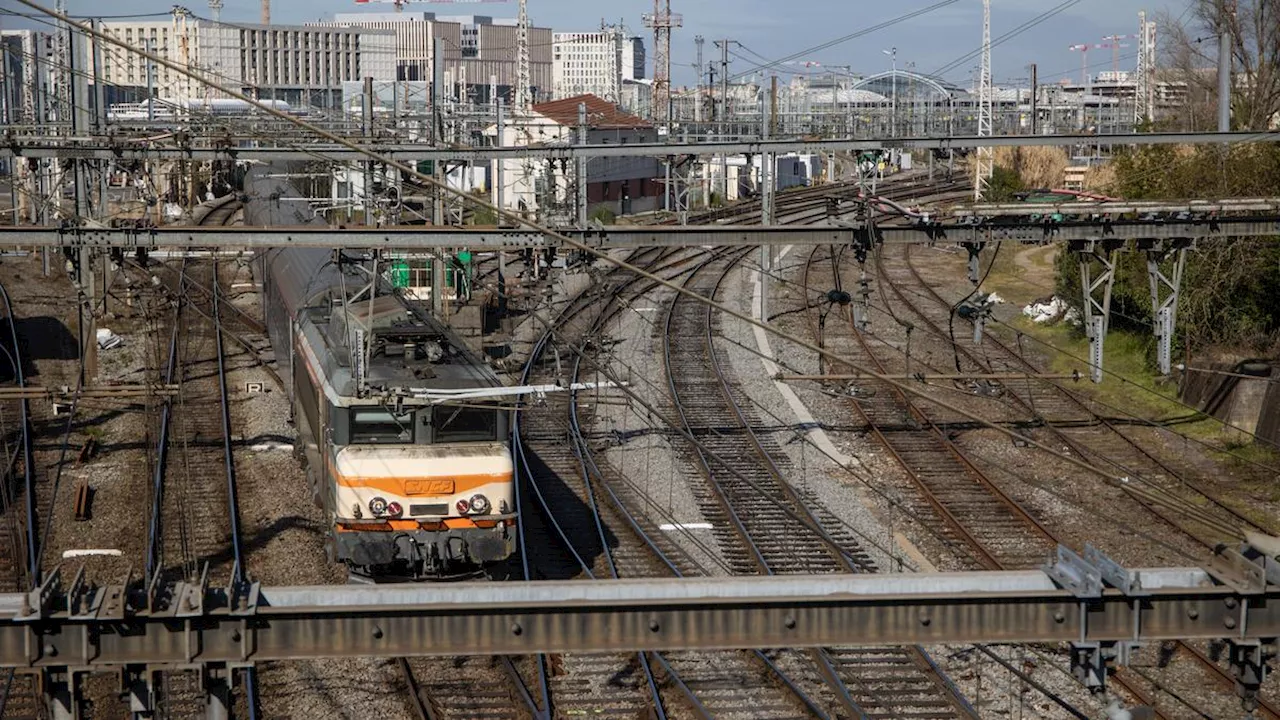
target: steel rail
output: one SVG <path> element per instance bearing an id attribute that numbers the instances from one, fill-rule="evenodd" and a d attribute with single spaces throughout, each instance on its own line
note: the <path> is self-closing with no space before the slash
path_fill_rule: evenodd
<path id="1" fill-rule="evenodd" d="M 612 489 L 598 466 L 582 432 L 577 413 L 577 402 L 571 403 L 571 416 L 575 437 L 592 472 L 600 479 L 600 485 L 606 489 L 616 507 L 634 533 L 666 564 L 676 577 L 687 576 L 640 526 L 638 521 Z M 814 717 L 827 718 L 826 714 L 813 698 L 771 658 L 760 650 L 752 650 L 754 655 L 770 672 Z M 662 665 L 666 673 L 687 693 L 692 692 L 660 653 L 655 653 L 655 657 Z M 578 354 L 575 360 L 575 379 L 584 358 L 583 354 Z M 705 712 L 705 708 L 692 696 L 696 705 L 695 709 Z M 651 291 L 655 284 L 650 283 L 639 295 Z M 696 273 L 704 263 L 698 263 L 691 272 Z M 611 302 L 616 305 L 619 295 L 615 294 Z M 849 699 L 848 692 L 844 689 L 842 698 Z M 603 315 L 598 326 L 603 326 L 606 319 Z M 853 704 L 850 698 L 847 707 Z"/>
<path id="2" fill-rule="evenodd" d="M 34 585 L 38 585 L 40 578 L 40 544 L 36 529 L 38 525 L 35 495 L 34 452 L 31 434 L 31 423 L 29 401 L 25 398 L 19 400 L 23 469 L 27 578 Z M 17 387 L 25 390 L 27 386 L 20 343 L 18 337 L 15 317 L 7 289 L 0 283 L 0 298 L 3 302 L 5 316 L 9 325 L 9 339 L 13 354 L 8 358 L 13 365 Z"/>
<path id="3" fill-rule="evenodd" d="M 512 427 L 512 444 L 519 457 L 518 467 L 529 486 L 534 491 L 539 505 L 566 547 L 589 577 L 594 578 L 589 564 L 580 554 L 568 534 L 560 524 L 532 474 L 521 431 L 523 413 L 518 413 Z M 546 328 L 531 350 L 521 375 L 521 385 L 529 385 L 535 366 L 539 363 L 553 336 L 553 328 L 565 322 L 566 318 L 573 316 L 580 300 L 576 299 L 567 305 L 554 321 L 554 325 Z M 646 673 L 648 682 L 654 693 L 654 710 L 664 717 L 660 698 L 656 693 L 648 663 L 642 659 L 642 666 Z M 524 523 L 520 523 L 522 537 L 521 552 L 525 570 L 526 579 L 530 579 L 529 556 L 524 539 Z M 596 528 L 600 534 L 602 548 L 607 555 L 607 547 L 598 512 L 595 512 Z M 544 696 L 547 705 L 546 712 L 550 715 L 553 711 L 549 688 Z M 612 570 L 612 557 L 609 561 Z"/>
<path id="4" fill-rule="evenodd" d="M 596 535 L 611 577 L 618 580 L 621 576 L 610 548 L 602 514 L 596 500 L 595 490 L 587 464 L 588 453 L 578 420 L 575 391 L 570 400 L 570 431 L 574 452 L 579 462 Z M 590 565 L 579 551 L 538 486 L 529 468 L 524 441 L 518 423 L 513 433 L 513 442 L 517 448 L 525 476 L 534 491 L 543 513 L 562 542 L 589 578 L 595 577 Z M 530 353 L 521 376 L 521 384 L 529 384 L 535 367 L 540 363 L 553 338 L 563 332 L 560 328 L 593 306 L 594 298 L 580 295 L 573 299 L 543 332 Z M 642 652 L 637 655 L 651 699 L 650 709 L 658 719 L 665 719 L 667 715 L 651 665 L 649 653 Z M 669 664 L 657 652 L 653 658 L 661 664 L 668 676 L 685 695 L 691 710 L 701 717 L 709 719 L 711 715 Z M 678 575 L 677 567 L 645 535 L 639 534 L 667 567 Z M 607 306 L 593 320 L 582 337 L 589 337 L 605 321 Z M 632 277 L 614 291 L 610 304 L 615 304 L 622 292 L 641 278 Z M 572 367 L 572 376 L 576 379 L 580 373 L 583 357 L 578 354 Z M 670 256 L 670 252 L 660 252 L 651 263 L 660 262 Z M 637 261 L 633 254 L 631 262 Z"/>
<path id="5" fill-rule="evenodd" d="M 858 402 L 854 401 L 855 406 L 882 445 L 905 471 L 930 504 L 945 518 L 987 570 L 1008 569 L 1010 563 L 996 554 L 970 532 L 968 528 L 917 474 L 879 428 L 870 415 Z M 926 430 L 938 435 L 953 457 L 967 469 L 978 476 L 980 484 L 992 492 L 992 497 L 1007 507 L 1016 507 L 1015 516 L 1028 523 L 1027 527 L 1035 537 L 1057 543 L 1055 536 L 991 482 L 915 403 L 902 392 L 895 392 L 896 402 L 905 408 Z M 866 355 L 880 374 L 887 372 L 878 356 L 872 351 L 864 333 L 856 327 L 850 314 L 849 323 L 852 332 Z M 1135 686 L 1117 677 L 1116 682 L 1140 702 L 1155 707 L 1152 699 Z M 808 273 L 814 263 L 819 248 L 815 248 L 806 264 L 803 285 L 809 287 Z M 810 327 L 813 332 L 814 325 L 810 311 Z M 1166 717 L 1157 710 L 1157 717 Z"/>
<path id="6" fill-rule="evenodd" d="M 612 487 L 606 475 L 596 461 L 581 425 L 576 391 L 570 406 L 571 435 L 577 446 L 585 482 L 594 508 L 596 500 L 594 492 L 597 486 L 605 491 L 613 506 L 631 531 L 667 568 L 675 577 L 687 577 L 680 567 L 645 529 Z M 826 714 L 802 688 L 771 658 L 760 650 L 752 650 L 755 656 L 815 717 L 826 718 Z M 672 680 L 688 697 L 696 713 L 707 716 L 707 710 L 697 699 L 664 657 L 659 653 L 654 653 L 656 660 Z M 625 309 L 625 304 L 619 303 L 620 293 L 615 293 L 606 309 L 597 319 L 588 335 L 595 333 Z M 578 382 L 586 357 L 585 353 L 576 352 L 572 378 Z M 605 543 L 605 550 L 615 577 L 620 577 L 612 560 L 612 552 Z M 682 554 L 686 562 L 693 562 L 679 545 L 672 548 Z M 641 296 L 654 286 L 650 283 L 636 295 Z M 598 480 L 594 483 L 590 480 L 593 476 Z M 599 512 L 594 514 L 599 522 Z M 706 575 L 705 569 L 698 574 Z"/>
<path id="7" fill-rule="evenodd" d="M 24 520 L 26 540 L 25 566 L 17 561 L 19 538 L 6 532 L 6 539 L 10 544 L 10 557 L 14 559 L 18 576 L 15 580 L 18 587 L 24 590 L 38 585 L 38 572 L 40 565 L 40 547 L 35 532 L 37 523 L 33 473 L 34 456 L 29 401 L 24 397 L 19 400 L 20 414 L 20 448 L 10 456 L 4 475 L 5 486 L 3 493 L 5 513 L 11 523 L 18 521 L 13 515 L 12 488 L 10 480 L 13 476 L 14 466 L 21 457 L 23 465 Z M 3 303 L 4 316 L 9 326 L 9 342 L 12 352 L 5 351 L 7 358 L 13 366 L 16 385 L 20 389 L 27 389 L 22 353 L 16 326 L 16 319 L 7 289 L 0 282 L 0 299 Z M 5 675 L 3 689 L 0 693 L 0 716 L 10 707 L 10 702 L 15 696 L 15 670 L 9 670 Z M 29 677 L 16 683 L 30 693 L 27 697 L 38 707 L 41 700 L 36 682 Z"/>
<path id="8" fill-rule="evenodd" d="M 1229 507 L 1216 497 L 1188 480 L 1123 433 L 1108 419 L 1090 409 L 1078 395 L 1057 383 L 1041 383 L 1054 397 L 1064 400 L 1071 406 L 1084 413 L 1127 447 L 1184 486 L 1201 495 L 1213 505 L 1244 525 L 1266 532 L 1253 521 Z M 1097 449 L 1085 447 L 1081 442 L 1050 422 L 1046 422 L 1047 429 L 1081 458 L 1094 457 L 1128 474 L 1131 479 L 1150 486 L 1153 492 L 1168 497 L 1171 505 L 1177 505 L 1176 509 L 1202 525 L 1223 532 L 1222 520 L 1210 516 L 1200 508 L 1160 487 L 1120 461 L 1105 455 Z M 897 297 L 908 307 L 913 309 L 940 338 L 945 338 L 941 328 L 909 298 L 884 269 L 882 257 L 877 255 L 877 267 Z M 1183 528 L 1164 510 L 1151 502 L 1127 483 L 1120 488 L 1170 525 L 1180 528 L 1198 542 L 1212 549 L 1213 543 L 1205 543 Z M 1038 368 L 990 333 L 983 333 L 983 339 L 1029 373 L 1038 372 Z M 930 284 L 926 283 L 910 260 L 910 250 L 906 249 L 905 259 L 912 277 L 940 306 L 951 307 Z M 977 367 L 995 373 L 990 361 L 983 359 L 964 345 L 957 343 L 953 346 Z M 1011 392 L 1014 402 L 1035 417 L 1042 417 L 1042 413 L 1033 405 L 1032 389 L 1027 387 L 1029 401 L 1016 392 Z M 1147 426 L 1155 428 L 1155 424 L 1148 421 Z"/>
<path id="9" fill-rule="evenodd" d="M 592 474 L 585 459 L 587 450 L 578 415 L 577 391 L 573 391 L 569 405 L 570 421 L 575 453 L 579 458 L 584 485 L 595 527 L 611 577 L 618 580 L 621 576 L 613 552 L 609 545 L 603 518 L 597 500 L 595 487 L 591 480 Z M 638 656 L 652 700 L 651 710 L 659 720 L 665 720 L 667 716 L 653 673 L 648 653 L 639 653 Z M 574 360 L 571 373 L 575 380 L 580 376 L 583 358 L 579 355 Z M 592 327 L 588 330 L 588 336 L 597 330 L 603 317 L 603 313 L 592 323 Z M 663 563 L 670 563 L 663 555 Z"/>
<path id="10" fill-rule="evenodd" d="M 162 520 L 164 489 L 167 472 L 169 442 L 173 413 L 173 396 L 166 396 L 162 405 L 152 489 L 152 503 L 145 568 L 145 576 L 148 583 L 153 581 L 160 569 L 160 556 L 162 552 Z M 183 308 L 189 304 L 186 295 L 190 281 L 187 270 L 188 262 L 184 257 L 176 272 L 175 305 L 164 383 L 165 387 L 174 387 L 178 366 L 179 340 Z M 221 360 L 222 346 L 218 344 L 220 377 L 225 389 L 225 377 L 221 372 Z M 207 214 L 199 219 L 200 224 L 209 218 Z"/>
<path id="11" fill-rule="evenodd" d="M 217 260 L 213 264 L 212 287 L 212 320 L 214 331 L 219 389 L 221 422 L 223 434 L 224 465 L 228 496 L 228 514 L 230 525 L 230 539 L 234 561 L 234 572 L 233 581 L 237 586 L 237 594 L 247 585 L 249 579 L 242 544 L 240 513 L 233 443 L 232 439 L 230 402 L 227 383 L 221 316 L 219 310 L 221 304 Z M 244 669 L 244 692 L 250 720 L 257 720 L 259 709 L 256 669 L 251 666 Z"/>
<path id="12" fill-rule="evenodd" d="M 1202 495 L 1212 503 L 1243 523 L 1263 531 L 1256 524 L 1225 505 L 1219 499 L 1197 487 L 1120 431 L 1105 418 L 1093 411 L 1074 393 L 1056 383 L 1045 383 L 1056 395 L 1100 422 L 1101 426 L 1177 481 Z M 1177 647 L 1196 660 L 1221 684 L 1234 689 L 1236 679 L 1195 647 L 1185 642 L 1178 642 Z M 1046 423 L 1046 429 L 1081 457 L 1093 455 L 1127 472 L 1136 474 L 1133 470 L 1093 449 L 1086 448 L 1075 438 L 1057 428 L 1051 423 Z M 885 269 L 881 257 L 877 256 L 876 260 L 878 269 L 898 298 L 941 335 L 941 330 L 919 306 L 907 296 Z M 1215 544 L 1205 542 L 1187 530 L 1173 517 L 1157 505 L 1144 502 L 1140 496 L 1133 496 L 1137 501 L 1165 522 L 1185 533 L 1195 541 L 1212 550 Z M 991 333 L 983 333 L 983 339 L 1030 372 L 1038 371 L 1037 367 L 1020 354 L 1016 353 Z M 913 279 L 941 306 L 950 307 L 933 286 L 925 281 L 911 260 L 910 248 L 906 248 L 904 259 Z M 979 368 L 993 371 L 989 360 L 985 360 L 963 345 L 956 343 L 955 348 Z M 1258 696 L 1259 708 L 1274 720 L 1280 720 L 1280 705 Z M 1017 393 L 1012 391 L 1013 400 L 1027 411 L 1036 414 L 1036 410 Z M 1132 683 L 1125 681 L 1124 686 L 1132 688 Z M 1192 522 L 1206 523 L 1193 517 Z"/>
<path id="13" fill-rule="evenodd" d="M 789 678 L 765 653 L 756 652 L 759 658 L 772 672 L 792 692 L 796 693 L 806 704 L 809 708 L 810 712 L 816 716 L 824 716 L 824 712 L 814 705 L 794 681 Z M 953 705 L 958 702 L 960 706 L 967 706 L 963 698 L 960 698 L 953 684 L 944 680 L 941 684 L 943 691 L 949 694 L 956 699 Z M 629 395 L 639 404 L 647 409 L 652 413 L 662 416 L 662 413 L 639 398 L 625 388 L 622 389 Z M 625 510 L 625 502 L 619 500 L 609 487 L 606 481 L 602 486 L 608 489 L 614 499 L 618 502 L 618 507 L 630 517 L 630 513 Z M 699 440 L 687 434 L 687 428 L 681 432 L 691 444 L 700 447 Z M 786 512 L 794 519 L 799 520 L 800 518 L 784 506 L 780 506 L 780 509 Z M 935 672 L 937 666 L 932 664 L 932 661 L 925 659 L 925 664 L 932 667 Z M 745 482 L 750 484 L 751 480 L 742 477 L 734 471 L 732 472 Z M 713 454 L 708 450 L 708 455 L 713 459 L 719 461 L 719 456 Z M 581 356 L 582 352 L 579 348 L 575 348 L 575 352 Z M 580 566 L 586 566 L 585 561 L 579 560 Z M 667 663 L 658 657 L 657 658 L 665 667 Z M 635 520 L 631 519 L 632 527 L 635 527 Z M 764 492 L 763 488 L 755 487 L 760 492 Z M 637 530 L 637 534 L 643 534 L 643 530 Z M 676 683 L 682 687 L 687 687 L 681 683 Z M 652 544 L 652 538 L 649 543 Z"/>
<path id="14" fill-rule="evenodd" d="M 396 658 L 395 662 L 401 674 L 405 679 L 407 688 L 412 699 L 412 707 L 417 720 L 438 720 L 437 714 L 432 710 L 428 701 L 423 696 L 423 692 L 406 658 Z"/>
<path id="15" fill-rule="evenodd" d="M 719 381 L 720 393 L 740 427 L 744 429 L 755 453 L 781 488 L 786 502 L 794 507 L 803 524 L 823 540 L 822 549 L 832 557 L 842 571 L 852 573 L 866 570 L 866 567 L 854 564 L 839 548 L 839 544 L 824 531 L 805 503 L 800 500 L 762 443 L 731 393 L 727 377 L 715 348 L 714 333 L 714 314 L 708 306 L 706 310 L 705 333 L 703 337 L 712 368 Z M 856 702 L 825 649 L 815 648 L 807 651 L 822 680 L 830 687 L 845 710 L 860 718 L 869 718 L 868 712 Z M 740 538 L 751 546 L 764 574 L 775 575 L 775 570 L 760 552 L 745 525 L 735 521 L 734 527 Z M 714 299 L 728 276 L 743 258 L 744 254 L 727 262 L 712 287 L 709 296 Z M 705 462 L 705 457 L 700 455 L 704 462 L 704 472 L 717 490 L 723 506 L 728 507 L 732 504 Z M 677 299 L 669 306 L 665 338 L 668 348 L 672 335 L 670 328 L 672 316 L 679 303 Z M 697 274 L 705 269 L 705 264 L 694 270 L 686 282 L 690 282 Z M 682 407 L 679 397 L 673 394 L 673 403 Z M 883 706 L 888 706 L 878 695 L 875 700 Z M 689 429 L 687 418 L 682 411 L 681 416 Z"/>
<path id="16" fill-rule="evenodd" d="M 887 436 L 862 405 L 854 401 L 852 405 L 879 443 L 906 472 L 921 491 L 926 501 L 943 522 L 974 552 L 981 567 L 985 569 L 997 569 L 1002 565 L 987 547 L 971 534 L 967 527 L 953 513 L 951 509 L 928 490 L 925 484 L 889 440 Z M 819 248 L 814 248 L 810 255 L 810 261 L 806 263 L 802 285 L 810 288 L 809 275 Z M 821 333 L 811 311 L 808 315 L 811 336 L 821 337 Z M 877 366 L 877 372 L 882 372 L 881 368 Z"/>
<path id="17" fill-rule="evenodd" d="M 1051 546 L 1057 544 L 1053 534 L 1016 501 L 995 484 L 950 438 L 915 401 L 896 388 L 892 391 L 898 402 L 921 427 L 935 437 L 977 482 L 985 490 L 1001 504 L 1008 508 L 1017 519 L 1034 535 Z M 881 376 L 887 375 L 887 369 L 879 357 L 872 349 L 864 333 L 857 328 L 850 315 L 848 324 L 862 349 Z M 921 491 L 936 498 L 933 491 L 908 468 L 908 473 L 916 480 Z M 995 556 L 984 552 L 984 556 L 996 562 L 996 566 L 987 569 L 1001 569 L 1008 566 L 1008 562 Z M 965 532 L 963 536 L 968 540 L 977 541 L 972 534 Z M 893 452 L 896 458 L 902 459 L 899 453 Z M 877 436 L 888 440 L 881 432 Z"/>
<path id="18" fill-rule="evenodd" d="M 173 398 L 167 395 L 162 402 L 159 433 L 156 443 L 156 456 L 152 487 L 152 504 L 145 567 L 145 577 L 149 583 L 156 577 L 159 570 L 161 547 L 163 498 L 169 448 L 169 441 L 173 412 Z M 178 298 L 173 316 L 173 325 L 169 345 L 169 358 L 166 366 L 164 384 L 169 387 L 173 385 L 178 366 L 178 341 L 183 309 L 186 304 L 182 298 L 186 263 L 184 259 L 182 272 L 179 277 Z"/>
<path id="19" fill-rule="evenodd" d="M 743 429 L 754 451 L 777 482 L 788 502 L 795 507 L 803 523 L 816 532 L 823 542 L 823 549 L 833 557 L 845 572 L 875 572 L 875 567 L 853 561 L 839 543 L 822 529 L 818 518 L 814 516 L 807 502 L 796 493 L 761 440 L 753 425 L 734 396 L 720 354 L 715 349 L 714 315 L 708 307 L 703 338 L 712 367 L 719 382 L 720 394 L 736 419 L 737 426 Z M 954 710 L 972 718 L 976 715 L 954 686 L 920 648 L 912 647 L 905 651 L 917 668 L 933 679 Z M 854 700 L 835 666 L 828 649 L 818 648 L 811 651 L 814 662 L 824 680 L 836 691 L 837 697 L 845 709 L 866 718 L 866 711 Z M 715 280 L 709 296 L 714 299 L 725 281 L 741 260 L 741 256 L 727 263 Z M 885 708 L 892 705 L 865 683 L 860 683 L 874 701 Z M 773 566 L 765 565 L 764 572 L 771 575 L 775 573 Z M 745 526 L 738 526 L 739 532 L 748 532 Z M 668 330 L 666 334 L 668 342 L 672 335 Z M 672 303 L 672 312 L 677 303 Z"/>
<path id="20" fill-rule="evenodd" d="M 626 501 L 618 496 L 595 461 L 578 419 L 576 402 L 571 402 L 570 431 L 579 450 L 577 455 L 589 493 L 598 486 L 606 491 L 614 508 L 623 518 L 629 529 L 646 545 L 648 550 L 676 577 L 686 577 L 675 560 L 642 528 L 640 523 L 627 507 Z M 771 659 L 761 651 L 754 649 L 753 654 L 814 717 L 827 718 L 821 708 Z M 653 652 L 653 658 L 676 688 L 681 691 L 691 711 L 701 718 L 710 718 L 714 716 L 698 698 L 695 692 L 661 653 Z M 551 510 L 548 501 L 534 484 L 539 501 L 561 540 L 586 574 L 592 575 L 591 569 Z M 625 309 L 622 291 L 643 278 L 633 277 L 614 291 L 606 310 L 596 318 L 595 327 L 601 327 L 606 320 Z M 572 346 L 576 356 L 573 368 L 574 378 L 580 373 L 585 354 L 580 347 Z M 571 305 L 567 306 L 556 326 L 562 325 L 567 316 L 581 312 L 584 308 Z M 601 537 L 601 548 L 608 558 L 615 577 L 617 573 L 607 542 Z M 692 259 L 686 258 L 662 265 L 663 269 L 677 269 L 689 263 Z M 600 526 L 600 514 L 597 508 L 593 514 L 599 534 L 603 532 Z M 643 295 L 657 284 L 650 281 L 636 296 Z M 554 327 L 549 327 L 544 339 L 556 334 Z M 577 303 L 589 306 L 590 298 L 580 298 Z M 674 546 L 672 550 L 684 554 L 680 546 Z M 590 482 L 593 474 L 599 479 L 598 483 Z M 523 456 L 523 443 L 520 450 Z M 656 690 L 656 683 L 651 688 Z"/>

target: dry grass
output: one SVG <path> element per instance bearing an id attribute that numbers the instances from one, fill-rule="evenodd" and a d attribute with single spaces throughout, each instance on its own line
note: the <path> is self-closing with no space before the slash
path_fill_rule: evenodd
<path id="1" fill-rule="evenodd" d="M 1105 193 L 1116 185 L 1117 178 L 1114 166 L 1108 163 L 1090 167 L 1085 176 L 1084 183 L 1084 190 Z"/>
<path id="2" fill-rule="evenodd" d="M 1052 188 L 1061 186 L 1065 168 L 1071 163 L 1065 149 L 1053 147 L 1031 147 L 1000 147 L 995 150 L 995 164 L 1009 168 L 1018 173 L 1027 187 L 1034 188 Z"/>

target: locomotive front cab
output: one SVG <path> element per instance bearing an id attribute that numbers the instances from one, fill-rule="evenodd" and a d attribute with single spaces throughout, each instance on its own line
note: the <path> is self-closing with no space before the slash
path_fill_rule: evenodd
<path id="1" fill-rule="evenodd" d="M 480 407 L 442 406 L 396 409 L 380 405 L 359 405 L 335 409 L 330 427 L 333 436 L 331 471 L 334 484 L 335 544 L 338 558 L 370 574 L 406 574 L 416 578 L 451 574 L 505 560 L 514 550 L 516 513 L 514 494 L 514 471 L 510 448 L 505 441 L 508 420 L 504 411 Z"/>

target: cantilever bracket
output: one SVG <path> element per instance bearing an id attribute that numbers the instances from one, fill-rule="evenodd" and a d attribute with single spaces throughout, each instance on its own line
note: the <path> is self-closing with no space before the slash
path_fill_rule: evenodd
<path id="1" fill-rule="evenodd" d="M 1237 695 L 1241 698 L 1241 704 L 1244 710 L 1251 715 L 1259 706 L 1258 693 L 1269 672 L 1269 661 L 1275 657 L 1275 643 L 1265 644 L 1257 640 L 1247 642 L 1243 641 L 1228 640 L 1229 660 L 1235 681 Z"/>
<path id="2" fill-rule="evenodd" d="M 1176 316 L 1180 293 L 1180 287 L 1185 267 L 1187 250 L 1194 246 L 1194 240 L 1187 238 L 1165 241 L 1141 241 L 1137 246 L 1146 253 L 1154 332 L 1157 343 L 1157 354 L 1158 366 L 1162 375 L 1169 375 L 1172 367 L 1172 342 L 1176 327 Z M 1162 264 L 1171 257 L 1173 258 L 1171 273 L 1167 276 L 1162 270 Z"/>
<path id="3" fill-rule="evenodd" d="M 1098 694 L 1105 692 L 1109 649 L 1105 644 L 1093 642 L 1079 642 L 1070 644 L 1070 652 L 1071 656 L 1070 665 L 1073 676 L 1087 688 L 1091 693 Z"/>
<path id="4" fill-rule="evenodd" d="M 1097 384 L 1103 381 L 1103 348 L 1109 325 L 1109 316 L 1116 269 L 1116 254 L 1125 241 L 1109 238 L 1092 240 L 1080 243 L 1073 243 L 1071 248 L 1077 255 L 1083 298 L 1084 327 L 1090 342 L 1090 354 L 1091 380 Z M 1101 266 L 1101 271 L 1095 275 L 1092 261 L 1097 261 Z"/>
<path id="5" fill-rule="evenodd" d="M 1265 594 L 1269 585 L 1280 585 L 1280 563 L 1245 544 L 1238 550 L 1222 545 L 1217 546 L 1212 557 L 1204 569 L 1217 581 L 1244 596 Z"/>
<path id="6" fill-rule="evenodd" d="M 1057 549 L 1056 562 L 1043 568 L 1054 582 L 1073 593 L 1078 599 L 1081 615 L 1087 617 L 1086 605 L 1103 596 L 1104 582 L 1130 597 L 1135 609 L 1133 630 L 1135 639 L 1140 636 L 1140 614 L 1136 610 L 1146 592 L 1142 590 L 1138 574 L 1121 566 L 1092 545 L 1086 545 L 1084 557 L 1061 545 Z M 1083 626 L 1079 640 L 1071 643 L 1071 669 L 1074 676 L 1093 694 L 1106 693 L 1106 680 L 1109 663 L 1128 664 L 1132 653 L 1138 646 L 1136 640 L 1099 642 L 1086 642 L 1087 626 Z"/>
<path id="7" fill-rule="evenodd" d="M 1102 580 L 1108 585 L 1131 597 L 1139 597 L 1151 595 L 1150 591 L 1142 588 L 1139 574 L 1135 571 L 1125 568 L 1110 558 L 1092 544 L 1085 544 L 1084 561 L 1098 570 Z"/>
<path id="8" fill-rule="evenodd" d="M 985 248 L 986 242 L 967 243 L 965 247 L 968 253 L 968 276 L 970 283 L 976 286 L 981 282 L 980 269 L 981 251 Z"/>
<path id="9" fill-rule="evenodd" d="M 56 610 L 56 603 L 62 595 L 62 586 L 61 567 L 59 566 L 50 571 L 38 587 L 25 594 L 23 605 L 23 611 L 18 620 L 40 620 Z"/>
<path id="10" fill-rule="evenodd" d="M 1064 545 L 1058 545 L 1054 562 L 1045 565 L 1041 568 L 1057 585 L 1071 592 L 1080 600 L 1101 598 L 1103 588 L 1101 571 L 1091 563 Z"/>

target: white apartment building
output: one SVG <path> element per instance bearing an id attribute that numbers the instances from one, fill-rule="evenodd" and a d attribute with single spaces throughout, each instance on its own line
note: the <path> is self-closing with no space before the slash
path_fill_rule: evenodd
<path id="1" fill-rule="evenodd" d="M 112 21 L 104 23 L 104 31 L 130 45 L 146 47 L 162 57 L 214 77 L 238 91 L 264 99 L 282 100 L 296 106 L 332 107 L 340 103 L 342 83 L 369 77 L 382 81 L 395 80 L 396 59 L 396 33 L 391 31 L 342 28 L 214 23 L 177 14 L 169 21 Z M 139 88 L 144 93 L 148 85 L 148 62 L 136 54 L 110 46 L 104 54 L 103 76 L 108 83 Z M 153 83 L 158 97 L 165 99 L 184 100 L 217 98 L 221 94 L 163 66 L 155 66 Z"/>
<path id="2" fill-rule="evenodd" d="M 592 94 L 615 103 L 623 102 L 624 84 L 644 78 L 645 55 L 643 42 L 640 38 L 627 36 L 624 31 L 615 26 L 592 32 L 575 32 L 555 33 L 553 37 L 553 94 L 556 99 L 586 94 Z"/>
<path id="3" fill-rule="evenodd" d="M 449 95 L 464 96 L 478 103 L 492 102 L 491 92 L 511 101 L 518 73 L 516 46 L 517 28 L 515 19 L 484 16 L 441 16 L 428 12 L 401 13 L 337 13 L 333 20 L 311 23 L 309 27 L 367 28 L 394 32 L 396 36 L 396 79 L 410 81 L 431 81 L 436 40 L 440 40 L 445 84 L 455 89 Z M 531 27 L 529 36 L 530 54 L 530 82 L 535 100 L 547 99 L 552 83 L 552 34 L 549 28 Z"/>

